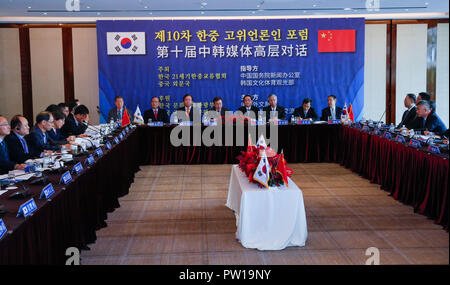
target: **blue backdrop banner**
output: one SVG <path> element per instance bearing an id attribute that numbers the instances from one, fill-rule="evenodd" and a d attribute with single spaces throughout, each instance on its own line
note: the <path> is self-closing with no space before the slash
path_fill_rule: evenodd
<path id="1" fill-rule="evenodd" d="M 202 104 L 202 110 L 210 109 L 214 96 L 222 97 L 224 106 L 234 111 L 242 105 L 242 98 L 246 93 L 253 96 L 255 105 L 261 108 L 266 105 L 268 95 L 274 92 L 278 97 L 278 104 L 286 107 L 288 115 L 301 105 L 303 98 L 313 99 L 312 105 L 320 115 L 321 109 L 327 107 L 327 95 L 337 95 L 339 107 L 352 104 L 355 120 L 363 115 L 364 97 L 364 42 L 365 20 L 361 18 L 342 19 L 269 19 L 247 20 L 154 20 L 126 21 L 97 21 L 97 33 L 98 55 L 101 122 L 105 122 L 109 110 L 114 107 L 114 96 L 122 96 L 130 113 L 134 112 L 138 104 L 142 112 L 150 108 L 151 97 L 159 96 L 162 106 L 171 112 L 181 106 L 183 96 L 188 93 L 193 95 L 194 102 Z"/>

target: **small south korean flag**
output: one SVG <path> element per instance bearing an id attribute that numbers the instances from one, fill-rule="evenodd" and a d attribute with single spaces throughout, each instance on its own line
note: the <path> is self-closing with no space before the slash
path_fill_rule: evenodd
<path id="1" fill-rule="evenodd" d="M 107 55 L 146 55 L 145 38 L 145 32 L 107 32 Z"/>

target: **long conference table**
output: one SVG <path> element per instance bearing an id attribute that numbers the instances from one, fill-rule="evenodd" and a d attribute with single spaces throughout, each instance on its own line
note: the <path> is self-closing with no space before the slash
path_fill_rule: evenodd
<path id="1" fill-rule="evenodd" d="M 95 163 L 86 168 L 78 175 L 73 175 L 73 180 L 67 185 L 59 185 L 60 174 L 46 175 L 54 187 L 55 192 L 50 201 L 38 199 L 43 186 L 35 186 L 24 183 L 30 190 L 38 208 L 32 216 L 25 218 L 16 218 L 18 207 L 27 200 L 7 200 L 8 192 L 0 196 L 0 203 L 6 207 L 8 212 L 2 218 L 9 232 L 0 240 L 0 264 L 64 264 L 69 256 L 65 255 L 67 247 L 75 247 L 81 249 L 96 241 L 96 231 L 106 226 L 107 214 L 120 206 L 118 199 L 128 194 L 129 188 L 140 165 L 191 164 L 238 164 L 237 156 L 246 149 L 248 133 L 245 129 L 245 144 L 241 146 L 214 146 L 196 145 L 175 147 L 171 144 L 170 135 L 175 126 L 152 127 L 140 126 L 130 131 L 119 144 L 114 144 L 111 150 L 103 149 L 104 155 L 95 158 Z M 331 162 L 340 164 L 379 185 L 395 199 L 413 207 L 414 211 L 427 216 L 448 231 L 449 218 L 448 205 L 448 175 L 449 167 L 448 154 L 431 154 L 422 149 L 418 149 L 357 129 L 346 126 L 329 124 L 315 125 L 284 125 L 278 127 L 278 151 L 283 150 L 288 163 Z M 93 150 L 77 159 L 83 161 Z M 193 139 L 193 127 L 187 127 L 191 133 L 191 143 Z M 268 127 L 267 135 L 270 139 L 270 132 Z M 254 144 L 257 139 L 252 138 Z"/>

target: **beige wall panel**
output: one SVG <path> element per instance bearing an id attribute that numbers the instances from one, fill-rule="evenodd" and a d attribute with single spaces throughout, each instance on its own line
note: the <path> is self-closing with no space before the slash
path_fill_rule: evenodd
<path id="1" fill-rule="evenodd" d="M 9 120 L 10 120 L 12 116 L 23 113 L 22 102 L 21 70 L 20 55 L 19 28 L 0 28 L 0 114 L 4 116 Z"/>
<path id="2" fill-rule="evenodd" d="M 60 28 L 30 28 L 30 35 L 31 65 L 33 102 L 33 109 L 34 117 L 41 111 L 51 104 L 57 104 L 64 101 L 64 82 L 63 63 L 62 40 L 62 32 Z"/>
<path id="3" fill-rule="evenodd" d="M 90 113 L 90 119 L 92 124 L 99 124 L 99 115 L 96 108 L 99 104 L 98 68 L 97 49 L 97 44 L 96 28 L 73 28 L 72 31 L 74 65 L 74 84 L 75 98 L 79 99 L 81 103 L 86 105 L 89 109 Z"/>
<path id="4" fill-rule="evenodd" d="M 437 35 L 437 52 L 436 59 L 437 63 L 436 70 L 436 105 L 437 113 L 441 118 L 447 127 L 449 127 L 449 24 L 447 23 L 445 24 L 438 24 Z"/>

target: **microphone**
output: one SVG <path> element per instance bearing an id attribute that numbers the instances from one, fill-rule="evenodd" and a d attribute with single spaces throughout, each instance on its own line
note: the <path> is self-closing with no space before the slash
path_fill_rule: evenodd
<path id="1" fill-rule="evenodd" d="M 387 109 L 390 108 L 391 104 L 390 100 L 388 103 L 388 105 L 385 109 L 380 118 L 377 122 L 381 122 L 381 120 L 386 113 Z"/>

